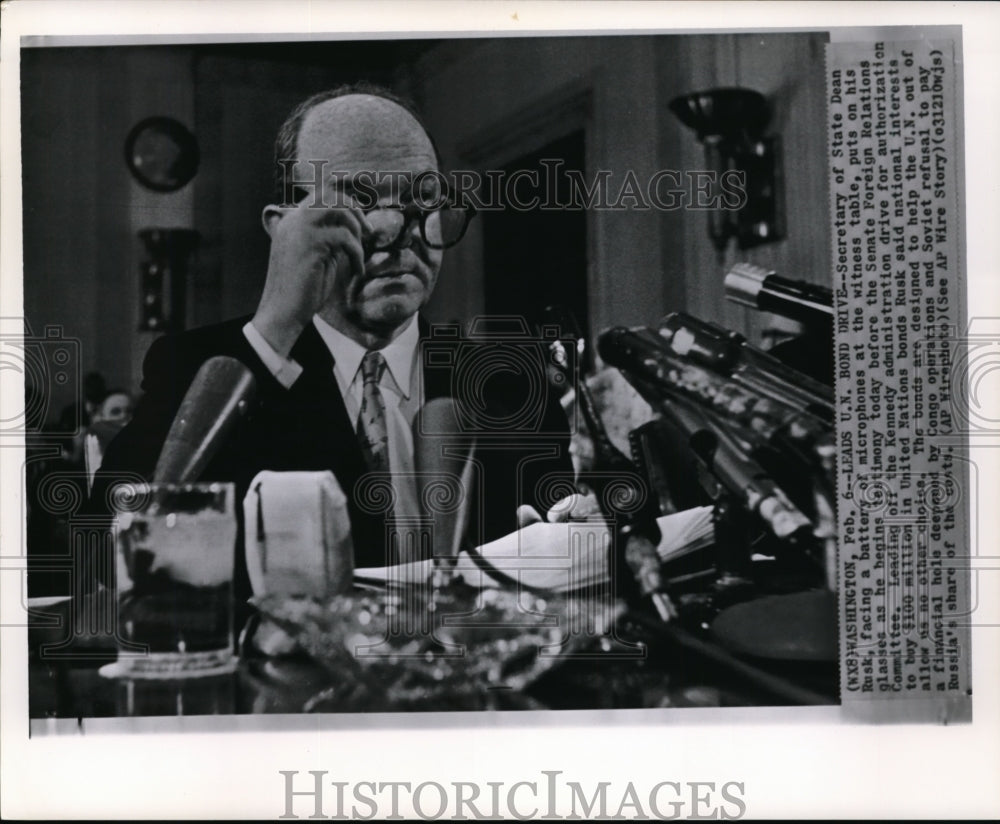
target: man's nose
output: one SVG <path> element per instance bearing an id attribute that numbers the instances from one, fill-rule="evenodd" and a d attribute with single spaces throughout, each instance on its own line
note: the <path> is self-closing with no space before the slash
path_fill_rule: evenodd
<path id="1" fill-rule="evenodd" d="M 409 248 L 413 246 L 415 241 L 419 240 L 420 236 L 420 220 L 408 220 L 404 225 L 397 240 L 396 246 L 401 249 Z"/>

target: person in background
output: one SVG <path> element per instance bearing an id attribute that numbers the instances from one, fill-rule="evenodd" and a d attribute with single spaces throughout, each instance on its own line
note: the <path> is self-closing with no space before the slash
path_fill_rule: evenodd
<path id="1" fill-rule="evenodd" d="M 91 423 L 103 422 L 117 425 L 120 428 L 128 424 L 132 417 L 134 404 L 130 395 L 124 389 L 111 389 L 94 412 Z"/>
<path id="2" fill-rule="evenodd" d="M 66 433 L 74 432 L 76 434 L 68 435 L 63 448 L 66 461 L 73 466 L 82 468 L 84 463 L 83 448 L 87 429 L 108 393 L 105 379 L 100 372 L 92 371 L 86 374 L 83 381 L 83 397 L 75 402 L 66 406 L 61 410 L 58 420 L 58 431 Z"/>
<path id="3" fill-rule="evenodd" d="M 88 477 L 92 477 L 102 462 L 103 456 L 111 442 L 126 425 L 131 421 L 133 412 L 133 401 L 130 395 L 122 389 L 112 389 L 94 412 L 91 423 L 86 429 L 83 444 L 83 458 Z"/>

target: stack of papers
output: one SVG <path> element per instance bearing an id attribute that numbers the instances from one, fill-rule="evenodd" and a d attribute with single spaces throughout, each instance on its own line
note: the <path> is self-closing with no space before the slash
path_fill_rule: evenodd
<path id="1" fill-rule="evenodd" d="M 469 585 L 484 588 L 511 586 L 516 582 L 529 588 L 562 592 L 608 583 L 610 532 L 604 522 L 573 522 L 569 523 L 535 523 L 478 548 L 479 559 L 463 552 L 457 560 L 455 570 Z M 714 537 L 711 507 L 706 505 L 656 519 L 662 534 L 658 552 L 662 562 L 674 559 L 712 544 Z M 355 570 L 355 584 L 373 586 L 408 586 L 426 581 L 432 570 L 432 560 L 425 560 L 408 564 Z"/>

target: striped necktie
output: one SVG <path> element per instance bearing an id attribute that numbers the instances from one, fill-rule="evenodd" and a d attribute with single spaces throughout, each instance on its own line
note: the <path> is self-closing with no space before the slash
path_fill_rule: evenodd
<path id="1" fill-rule="evenodd" d="M 357 432 L 369 471 L 389 471 L 388 437 L 385 404 L 379 385 L 387 364 L 381 353 L 377 351 L 368 351 L 362 361 L 363 392 L 357 426 Z"/>

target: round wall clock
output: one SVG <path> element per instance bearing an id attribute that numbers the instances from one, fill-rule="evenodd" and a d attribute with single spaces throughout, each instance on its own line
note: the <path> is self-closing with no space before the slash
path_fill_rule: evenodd
<path id="1" fill-rule="evenodd" d="M 194 135 L 180 122 L 172 118 L 159 116 L 147 118 L 136 124 L 129 133 L 125 143 L 125 157 L 130 172 L 141 184 L 152 190 L 160 192 L 171 192 L 181 188 L 193 178 L 197 170 L 199 159 L 198 145 Z"/>

